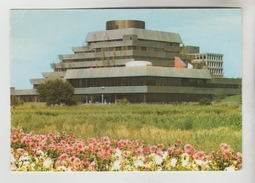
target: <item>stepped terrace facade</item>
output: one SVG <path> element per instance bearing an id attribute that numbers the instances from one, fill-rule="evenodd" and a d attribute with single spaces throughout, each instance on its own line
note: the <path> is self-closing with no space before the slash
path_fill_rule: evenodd
<path id="1" fill-rule="evenodd" d="M 39 101 L 36 92 L 36 87 L 42 82 L 53 79 L 60 79 L 65 80 L 71 83 L 75 89 L 75 94 L 78 100 L 83 103 L 106 102 L 114 103 L 119 99 L 127 98 L 130 102 L 137 103 L 143 102 L 152 103 L 156 102 L 197 101 L 203 98 L 212 98 L 217 91 L 223 90 L 229 95 L 234 95 L 238 93 L 238 88 L 241 83 L 241 79 L 227 79 L 218 74 L 218 78 L 212 77 L 209 65 L 201 69 L 193 69 L 187 68 L 187 64 L 191 64 L 194 59 L 197 63 L 200 54 L 199 47 L 185 47 L 185 55 L 192 56 L 193 60 L 183 61 L 182 59 L 183 55 L 181 46 L 182 42 L 180 35 L 178 33 L 174 33 L 150 30 L 145 30 L 145 22 L 136 20 L 116 20 L 106 22 L 106 30 L 102 31 L 88 33 L 86 40 L 86 45 L 72 48 L 74 54 L 63 55 L 59 55 L 60 62 L 51 64 L 53 72 L 48 72 L 42 73 L 43 78 L 29 80 L 34 88 L 30 90 L 16 90 L 12 87 L 11 95 L 15 95 L 26 101 Z M 223 55 L 221 55 L 221 66 L 223 71 Z M 214 62 L 205 62 L 209 64 Z"/>

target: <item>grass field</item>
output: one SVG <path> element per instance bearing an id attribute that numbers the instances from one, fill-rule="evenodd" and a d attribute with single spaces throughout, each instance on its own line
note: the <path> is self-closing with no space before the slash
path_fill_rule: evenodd
<path id="1" fill-rule="evenodd" d="M 100 137 L 107 136 L 113 139 L 118 139 L 143 140 L 148 144 L 153 144 L 162 143 L 166 145 L 173 145 L 180 138 L 183 142 L 187 142 L 193 145 L 197 150 L 201 150 L 207 153 L 219 149 L 219 145 L 224 142 L 228 144 L 236 151 L 242 152 L 242 113 L 241 109 L 238 105 L 237 98 L 225 99 L 222 103 L 218 103 L 211 106 L 202 106 L 187 103 L 175 105 L 167 104 L 142 104 L 120 105 L 110 104 L 105 105 L 99 104 L 95 105 L 91 104 L 72 106 L 74 107 L 60 106 L 47 107 L 44 103 L 32 103 L 19 106 L 11 110 L 11 131 L 22 129 L 28 134 L 31 130 L 38 134 L 55 133 L 63 131 L 70 132 L 74 132 L 76 138 L 86 139 L 90 137 Z"/>

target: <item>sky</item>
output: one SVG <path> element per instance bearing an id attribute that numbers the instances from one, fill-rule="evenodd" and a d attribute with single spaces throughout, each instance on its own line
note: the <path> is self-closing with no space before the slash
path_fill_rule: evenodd
<path id="1" fill-rule="evenodd" d="M 179 33 L 184 44 L 186 45 L 199 46 L 201 53 L 215 53 L 224 54 L 223 72 L 225 77 L 232 78 L 242 77 L 242 9 L 193 9 L 189 8 L 187 9 L 79 9 L 57 10 L 10 10 L 10 86 L 19 89 L 33 89 L 29 79 L 39 78 L 43 78 L 42 72 L 53 72 L 49 64 L 58 62 L 58 55 L 63 54 L 73 54 L 71 47 L 82 46 L 84 43 L 88 32 L 100 31 L 105 30 L 106 22 L 112 20 L 140 20 L 145 21 L 145 29 Z"/>

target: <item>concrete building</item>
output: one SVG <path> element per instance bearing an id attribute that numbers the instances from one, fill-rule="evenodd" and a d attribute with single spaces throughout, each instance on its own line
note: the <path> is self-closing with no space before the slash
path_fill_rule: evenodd
<path id="1" fill-rule="evenodd" d="M 62 79 L 68 81 L 74 86 L 77 99 L 82 102 L 114 102 L 118 99 L 126 98 L 131 102 L 164 102 L 187 101 L 197 101 L 202 98 L 212 98 L 213 94 L 220 90 L 224 90 L 229 95 L 237 94 L 238 87 L 241 83 L 241 79 L 234 79 L 212 78 L 211 72 L 215 76 L 222 77 L 223 69 L 223 54 L 199 54 L 199 47 L 191 46 L 181 47 L 182 41 L 179 33 L 174 33 L 150 30 L 145 29 L 145 22 L 136 20 L 117 20 L 106 22 L 106 30 L 88 33 L 86 40 L 86 45 L 72 48 L 74 54 L 59 55 L 60 62 L 51 64 L 53 72 L 42 73 L 43 78 L 35 79 L 31 79 L 30 81 L 34 89 L 30 90 L 18 90 L 12 89 L 12 95 L 16 95 L 27 101 L 38 101 L 36 90 L 37 85 L 45 81 L 53 79 Z M 187 66 L 195 62 L 201 62 L 202 60 L 206 62 L 205 69 L 188 69 Z"/>
<path id="2" fill-rule="evenodd" d="M 212 75 L 212 76 L 217 77 L 223 77 L 223 54 L 205 53 L 198 53 L 194 54 L 191 54 L 194 56 L 194 60 L 193 58 L 192 63 L 197 62 L 205 62 L 205 69 L 209 70 Z"/>

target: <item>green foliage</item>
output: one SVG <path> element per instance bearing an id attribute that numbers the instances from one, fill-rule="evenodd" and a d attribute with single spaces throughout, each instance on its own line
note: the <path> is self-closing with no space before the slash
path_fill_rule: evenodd
<path id="1" fill-rule="evenodd" d="M 39 85 L 38 84 L 37 91 L 38 95 L 41 101 L 47 102 L 46 103 L 47 106 L 54 105 L 60 105 L 62 104 L 70 106 L 75 105 L 76 105 L 76 101 L 74 95 L 74 90 L 73 86 L 69 83 L 65 81 L 58 79 L 54 80 L 49 80 Z"/>
<path id="2" fill-rule="evenodd" d="M 127 105 L 129 102 L 125 97 L 122 99 L 117 99 L 117 104 L 123 105 Z"/>
<path id="3" fill-rule="evenodd" d="M 216 102 L 220 102 L 224 99 L 225 99 L 227 95 L 225 91 L 222 90 L 217 92 L 214 94 L 214 96 L 213 100 Z"/>
<path id="4" fill-rule="evenodd" d="M 196 69 L 203 69 L 206 64 L 207 63 L 203 60 L 201 61 L 195 61 L 191 62 L 193 63 L 193 68 Z"/>
<path id="5" fill-rule="evenodd" d="M 24 104 L 23 100 L 21 100 L 16 96 L 12 95 L 11 98 L 11 106 L 15 107 L 16 106 L 23 105 Z"/>
<path id="6" fill-rule="evenodd" d="M 210 99 L 206 98 L 203 98 L 199 100 L 199 105 L 211 105 L 212 104 Z"/>
<path id="7" fill-rule="evenodd" d="M 148 143 L 152 144 L 159 143 L 171 144 L 178 138 L 193 144 L 202 150 L 209 151 L 218 147 L 219 144 L 223 142 L 227 143 L 237 151 L 241 151 L 242 147 L 242 109 L 231 105 L 222 104 L 203 106 L 193 104 L 185 105 L 181 104 L 177 105 L 167 104 L 149 104 L 111 105 L 98 105 L 94 104 L 88 105 L 64 106 L 48 106 L 39 103 L 29 104 L 24 104 L 11 111 L 11 130 L 16 130 L 23 129 L 27 132 L 33 131 L 41 134 L 52 133 L 56 133 L 60 131 L 74 132 L 77 137 L 85 139 L 92 137 L 97 137 L 109 136 L 110 138 L 119 139 L 143 140 Z"/>
<path id="8" fill-rule="evenodd" d="M 239 101 L 241 105 L 242 103 L 242 85 L 239 85 L 238 89 Z"/>

